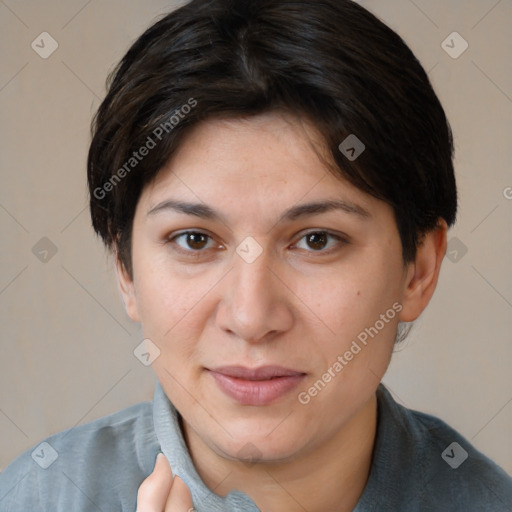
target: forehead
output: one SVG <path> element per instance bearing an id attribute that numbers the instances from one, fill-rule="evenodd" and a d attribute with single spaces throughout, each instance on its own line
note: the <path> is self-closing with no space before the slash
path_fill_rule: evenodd
<path id="1" fill-rule="evenodd" d="M 244 201 L 247 207 L 252 202 L 277 204 L 293 201 L 318 199 L 328 194 L 347 201 L 351 198 L 360 202 L 362 207 L 369 205 L 373 198 L 353 186 L 340 176 L 335 176 L 328 170 L 327 162 L 331 161 L 328 150 L 319 132 L 306 120 L 285 114 L 272 112 L 241 119 L 211 119 L 198 124 L 189 132 L 172 158 L 145 190 L 141 199 L 149 209 L 165 199 L 170 192 L 180 198 L 192 200 L 215 199 L 227 205 L 234 202 Z"/>

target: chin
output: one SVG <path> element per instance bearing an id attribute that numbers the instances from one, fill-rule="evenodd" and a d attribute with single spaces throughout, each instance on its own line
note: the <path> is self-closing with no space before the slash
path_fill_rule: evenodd
<path id="1" fill-rule="evenodd" d="M 233 437 L 229 438 L 218 444 L 216 450 L 218 454 L 228 459 L 243 462 L 249 465 L 262 462 L 269 463 L 281 462 L 287 460 L 292 459 L 296 456 L 302 445 L 298 438 L 290 434 L 289 430 L 284 429 L 281 435 L 273 434 L 269 435 L 261 430 L 253 431 L 246 429 L 243 435 L 238 436 L 232 432 Z"/>

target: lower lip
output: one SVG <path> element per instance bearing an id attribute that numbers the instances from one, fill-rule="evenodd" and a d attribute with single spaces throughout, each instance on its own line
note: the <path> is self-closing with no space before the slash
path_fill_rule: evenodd
<path id="1" fill-rule="evenodd" d="M 213 371 L 209 371 L 220 388 L 225 394 L 243 405 L 254 405 L 259 406 L 269 404 L 289 392 L 299 384 L 306 375 L 283 376 L 267 380 L 255 381 L 232 377 Z"/>

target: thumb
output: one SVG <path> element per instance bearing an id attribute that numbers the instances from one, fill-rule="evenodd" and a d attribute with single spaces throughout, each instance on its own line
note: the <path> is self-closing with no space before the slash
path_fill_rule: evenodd
<path id="1" fill-rule="evenodd" d="M 179 476 L 175 476 L 169 496 L 166 503 L 165 512 L 194 512 L 195 510 L 193 506 L 191 494 L 188 488 L 184 482 Z"/>

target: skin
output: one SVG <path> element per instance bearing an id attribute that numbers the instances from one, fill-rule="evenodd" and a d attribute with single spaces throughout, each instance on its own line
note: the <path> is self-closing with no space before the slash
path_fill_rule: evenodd
<path id="1" fill-rule="evenodd" d="M 128 315 L 142 326 L 143 334 L 162 351 L 152 365 L 165 392 L 182 416 L 184 436 L 196 469 L 207 486 L 223 497 L 234 488 L 246 492 L 262 511 L 278 510 L 318 512 L 326 510 L 349 511 L 354 508 L 367 482 L 376 430 L 377 411 L 376 390 L 390 362 L 398 321 L 414 321 L 426 307 L 434 291 L 446 248 L 446 223 L 440 219 L 439 227 L 425 236 L 412 263 L 404 265 L 400 240 L 392 208 L 329 173 L 317 153 L 327 155 L 318 132 L 305 121 L 275 112 L 245 119 L 209 120 L 197 125 L 180 146 L 179 150 L 142 193 L 135 212 L 132 239 L 133 280 L 118 259 L 117 268 L 120 288 Z M 243 406 L 223 393 L 206 368 L 224 365 L 239 365 L 253 368 L 272 364 L 307 373 L 299 387 L 264 406 Z M 164 456 L 138 491 L 138 512 L 188 510 L 192 506 L 187 486 L 177 477 L 172 481 L 171 470 Z M 403 309 L 380 330 L 306 406 L 297 399 L 298 392 L 307 391 L 350 347 L 360 332 L 376 323 L 397 302 Z M 367 216 L 337 210 L 278 223 L 279 216 L 293 205 L 338 198 L 367 211 Z M 208 204 L 223 215 L 222 221 L 205 219 L 162 208 L 147 214 L 161 203 L 170 199 Z M 235 250 L 250 235 L 264 250 L 254 262 L 248 264 Z M 305 235 L 312 232 L 328 232 L 343 239 L 321 238 L 311 243 Z M 191 240 L 187 235 L 172 239 L 186 231 L 206 233 L 207 237 Z M 246 463 L 247 451 L 252 451 L 253 463 Z"/>

